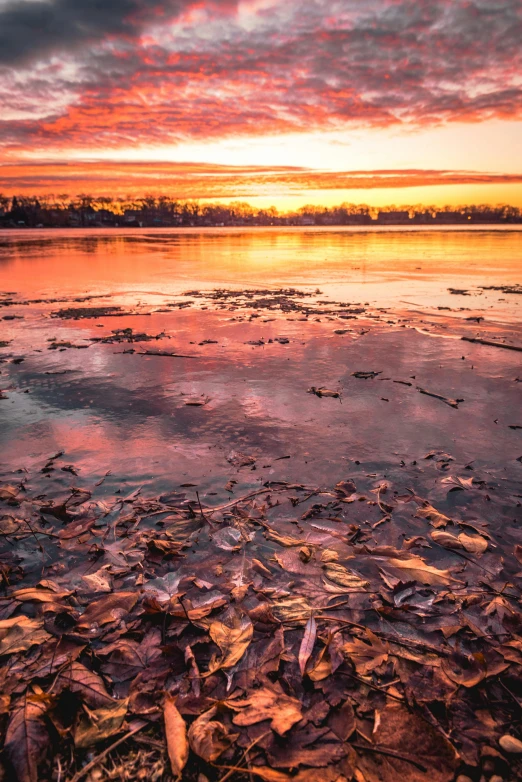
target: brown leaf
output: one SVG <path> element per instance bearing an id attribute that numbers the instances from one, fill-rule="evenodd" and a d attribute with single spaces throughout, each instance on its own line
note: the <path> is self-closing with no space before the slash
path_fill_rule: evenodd
<path id="1" fill-rule="evenodd" d="M 111 574 L 106 570 L 111 566 L 105 565 L 94 573 L 82 576 L 82 579 L 93 592 L 103 592 L 110 593 L 112 590 L 112 581 Z"/>
<path id="2" fill-rule="evenodd" d="M 308 389 L 307 393 L 313 394 L 319 397 L 323 397 L 340 398 L 340 392 L 327 389 L 324 387 L 317 387 L 313 386 Z"/>
<path id="3" fill-rule="evenodd" d="M 164 707 L 164 713 L 165 731 L 168 751 L 172 772 L 175 777 L 180 778 L 188 759 L 189 749 L 186 724 L 176 706 L 175 701 L 168 693 L 165 698 Z"/>
<path id="4" fill-rule="evenodd" d="M 82 664 L 75 661 L 64 671 L 59 676 L 57 680 L 57 690 L 60 691 L 67 689 L 72 692 L 81 695 L 85 702 L 92 708 L 101 708 L 110 706 L 114 704 L 114 699 L 109 696 L 102 678 L 96 673 L 88 669 Z"/>
<path id="5" fill-rule="evenodd" d="M 388 645 L 384 643 L 370 630 L 366 628 L 367 643 L 357 638 L 350 642 L 345 643 L 342 648 L 344 653 L 348 655 L 355 664 L 357 672 L 361 675 L 366 675 L 379 666 L 388 659 L 389 649 Z"/>
<path id="6" fill-rule="evenodd" d="M 272 611 L 274 615 L 279 621 L 287 623 L 294 622 L 305 625 L 310 615 L 311 606 L 305 597 L 293 596 L 276 601 L 272 606 Z"/>
<path id="7" fill-rule="evenodd" d="M 47 588 L 24 588 L 17 590 L 9 596 L 21 602 L 40 602 L 45 603 L 60 602 L 63 598 L 73 594 L 68 591 L 57 592 Z"/>
<path id="8" fill-rule="evenodd" d="M 457 476 L 448 476 L 442 479 L 441 484 L 445 485 L 449 485 L 453 488 L 449 491 L 458 489 L 461 490 L 471 490 L 473 487 L 473 478 L 464 478 Z"/>
<path id="9" fill-rule="evenodd" d="M 230 733 L 227 727 L 220 722 L 213 719 L 218 713 L 217 707 L 213 707 L 195 720 L 190 727 L 188 733 L 188 738 L 191 748 L 196 754 L 207 762 L 213 762 L 236 740 L 239 734 Z"/>
<path id="10" fill-rule="evenodd" d="M 347 741 L 354 731 L 356 727 L 356 723 L 354 710 L 349 701 L 346 701 L 340 709 L 332 710 L 328 720 L 328 724 L 331 730 L 343 741 Z"/>
<path id="11" fill-rule="evenodd" d="M 103 597 L 90 603 L 80 618 L 76 626 L 78 630 L 89 630 L 96 629 L 108 623 L 120 620 L 130 612 L 138 600 L 138 594 L 134 592 L 117 592 Z"/>
<path id="12" fill-rule="evenodd" d="M 115 701 L 108 706 L 87 713 L 82 713 L 74 732 L 74 741 L 76 747 L 81 748 L 92 746 L 112 736 L 121 730 L 128 708 L 128 699 L 119 701 Z"/>
<path id="13" fill-rule="evenodd" d="M 415 517 L 428 519 L 432 525 L 432 526 L 437 528 L 444 527 L 453 520 L 443 514 L 431 505 L 427 504 L 422 507 L 418 508 Z"/>
<path id="14" fill-rule="evenodd" d="M 249 765 L 248 773 L 259 777 L 267 782 L 289 782 L 292 778 L 283 772 L 277 771 L 268 767 L 255 766 Z"/>
<path id="15" fill-rule="evenodd" d="M 28 650 L 31 646 L 41 644 L 48 640 L 51 636 L 43 629 L 43 621 L 36 619 L 32 619 L 26 616 L 19 616 L 0 621 L 0 655 L 5 655 Z"/>
<path id="16" fill-rule="evenodd" d="M 460 533 L 458 538 L 465 550 L 470 553 L 481 554 L 487 550 L 488 546 L 488 542 L 481 535 L 469 535 L 465 533 Z"/>
<path id="17" fill-rule="evenodd" d="M 431 539 L 436 543 L 448 549 L 452 550 L 456 550 L 463 549 L 463 545 L 458 537 L 446 531 L 438 530 L 434 530 L 430 535 Z"/>
<path id="18" fill-rule="evenodd" d="M 290 536 L 286 535 L 281 535 L 276 531 L 272 529 L 267 529 L 264 533 L 267 539 L 272 540 L 276 542 L 285 547 L 302 546 L 303 544 L 303 539 Z"/>
<path id="19" fill-rule="evenodd" d="M 342 565 L 334 562 L 329 562 L 324 565 L 323 569 L 326 576 L 329 580 L 349 590 L 352 589 L 360 590 L 365 588 L 369 585 L 368 581 L 363 580 L 360 576 L 350 571 Z"/>
<path id="20" fill-rule="evenodd" d="M 481 653 L 469 655 L 454 651 L 450 658 L 445 658 L 442 662 L 442 669 L 449 679 L 458 684 L 470 688 L 475 686 L 487 676 L 487 668 L 485 659 Z"/>
<path id="21" fill-rule="evenodd" d="M 44 720 L 49 704 L 49 698 L 44 695 L 38 695 L 26 692 L 16 704 L 9 721 L 5 741 L 5 749 L 16 772 L 18 782 L 38 782 L 38 767 L 45 753 L 45 750 L 49 743 L 49 736 Z"/>
<path id="22" fill-rule="evenodd" d="M 241 617 L 234 615 L 231 621 L 231 626 L 225 622 L 217 621 L 212 622 L 209 629 L 209 633 L 212 639 L 219 647 L 222 653 L 222 657 L 220 660 L 212 659 L 209 666 L 209 671 L 203 676 L 207 676 L 222 668 L 230 668 L 237 664 L 242 657 L 251 642 L 253 634 L 253 626 L 250 618 L 246 615 Z"/>
<path id="23" fill-rule="evenodd" d="M 522 741 L 513 736 L 509 734 L 504 734 L 499 740 L 499 744 L 504 751 L 513 754 L 522 754 Z"/>
<path id="24" fill-rule="evenodd" d="M 234 724 L 240 726 L 249 726 L 265 720 L 271 719 L 271 728 L 280 735 L 284 735 L 292 726 L 301 720 L 302 716 L 300 702 L 296 699 L 286 695 L 277 683 L 272 689 L 265 687 L 255 690 L 245 699 L 241 700 L 235 699 L 227 700 L 226 705 L 231 709 L 238 712 L 233 719 Z"/>
<path id="25" fill-rule="evenodd" d="M 448 570 L 441 570 L 429 565 L 420 557 L 416 555 L 410 555 L 403 559 L 390 558 L 386 561 L 390 566 L 404 571 L 408 579 L 413 579 L 425 584 L 433 585 L 442 584 L 446 585 L 457 580 L 451 574 Z"/>
<path id="26" fill-rule="evenodd" d="M 358 767 L 364 776 L 365 782 L 448 782 L 454 779 L 454 774 L 458 761 L 455 750 L 442 734 L 425 721 L 410 712 L 400 704 L 393 704 L 376 713 L 375 726 L 372 739 L 377 749 L 387 749 L 409 757 L 423 766 L 427 770 L 423 772 L 411 762 L 371 752 L 359 752 Z"/>
<path id="27" fill-rule="evenodd" d="M 302 677 L 305 674 L 307 663 L 313 651 L 317 633 L 317 626 L 313 615 L 311 615 L 306 625 L 299 653 L 299 665 Z"/>

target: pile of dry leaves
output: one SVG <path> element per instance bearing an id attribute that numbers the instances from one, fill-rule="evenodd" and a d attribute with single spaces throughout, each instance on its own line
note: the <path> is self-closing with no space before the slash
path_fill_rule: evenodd
<path id="1" fill-rule="evenodd" d="M 522 776 L 520 563 L 522 548 L 506 551 L 483 520 L 487 485 L 482 481 L 437 473 L 437 486 L 429 499 L 369 476 L 345 481 L 330 489 L 276 483 L 212 509 L 178 492 L 148 499 L 138 491 L 99 499 L 84 488 L 38 495 L 28 478 L 0 486 L 1 580 L 0 614 L 2 779 L 35 780 L 171 779 L 258 779 L 270 781 L 447 782 L 463 775 L 474 780 L 514 780 Z M 441 512 L 448 492 L 461 492 L 465 500 L 451 517 Z"/>

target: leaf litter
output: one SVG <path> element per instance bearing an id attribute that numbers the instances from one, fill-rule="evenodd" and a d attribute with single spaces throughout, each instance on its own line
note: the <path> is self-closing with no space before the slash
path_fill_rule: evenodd
<path id="1" fill-rule="evenodd" d="M 483 499 L 486 482 L 454 475 L 439 479 L 435 492 L 425 498 L 385 482 L 350 477 L 331 488 L 267 482 L 262 489 L 213 508 L 177 492 L 149 498 L 140 490 L 95 501 L 87 488 L 53 500 L 32 489 L 33 476 L 25 475 L 22 482 L 0 486 L 0 516 L 11 519 L 2 534 L 0 628 L 4 762 L 6 773 L 24 782 L 51 779 L 78 780 L 92 768 L 106 768 L 107 757 L 130 768 L 147 767 L 158 779 L 241 778 L 245 773 L 266 780 L 356 780 L 455 780 L 460 773 L 477 780 L 483 768 L 493 768 L 506 780 L 521 774 L 519 717 L 522 652 L 520 610 L 520 545 L 510 552 L 468 512 L 442 510 L 440 493 L 465 495 L 474 510 Z M 234 453 L 228 459 L 240 468 L 255 459 Z M 47 463 L 52 475 L 59 454 Z M 407 541 L 402 529 L 415 532 Z"/>

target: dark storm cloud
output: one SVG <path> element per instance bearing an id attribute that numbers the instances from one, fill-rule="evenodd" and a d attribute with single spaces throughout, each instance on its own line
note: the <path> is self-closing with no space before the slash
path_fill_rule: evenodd
<path id="1" fill-rule="evenodd" d="M 195 0 L 9 0 L 0 9 L 0 64 L 13 66 L 33 61 L 51 54 L 58 54 L 64 51 L 73 51 L 79 47 L 115 36 L 135 36 L 143 26 L 153 20 L 159 21 L 174 18 L 188 7 L 195 5 Z M 228 6 L 225 1 L 221 6 Z"/>

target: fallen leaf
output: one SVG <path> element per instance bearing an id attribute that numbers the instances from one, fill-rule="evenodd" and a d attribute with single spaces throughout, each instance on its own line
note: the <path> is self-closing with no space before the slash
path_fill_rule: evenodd
<path id="1" fill-rule="evenodd" d="M 342 565 L 337 563 L 329 562 L 323 566 L 323 570 L 327 578 L 337 584 L 349 590 L 354 589 L 359 590 L 364 589 L 369 586 L 369 582 L 362 579 L 356 574 L 350 571 Z"/>
<path id="2" fill-rule="evenodd" d="M 216 706 L 204 713 L 193 722 L 188 731 L 188 738 L 192 751 L 208 763 L 215 761 L 237 739 L 239 734 L 231 733 L 226 726 L 222 723 L 213 719 L 219 713 Z"/>
<path id="3" fill-rule="evenodd" d="M 44 720 L 50 701 L 48 696 L 26 692 L 16 704 L 11 714 L 5 738 L 5 749 L 16 772 L 18 782 L 38 782 L 38 767 L 44 756 L 45 751 L 49 744 L 49 736 Z"/>
<path id="4" fill-rule="evenodd" d="M 330 390 L 323 387 L 317 387 L 313 386 L 308 389 L 307 393 L 313 394 L 319 397 L 323 397 L 340 398 L 340 392 Z"/>
<path id="5" fill-rule="evenodd" d="M 80 719 L 74 731 L 74 740 L 76 748 L 85 748 L 96 744 L 112 736 L 121 730 L 128 708 L 128 699 L 119 701 L 115 701 L 107 707 L 81 714 Z"/>
<path id="6" fill-rule="evenodd" d="M 302 719 L 301 705 L 298 700 L 285 694 L 280 686 L 276 684 L 272 689 L 265 687 L 255 690 L 246 699 L 231 699 L 226 701 L 227 707 L 237 712 L 232 721 L 235 725 L 242 726 L 253 725 L 265 720 L 271 720 L 271 728 L 277 733 L 282 736 L 295 724 Z"/>
<path id="7" fill-rule="evenodd" d="M 357 672 L 361 675 L 366 675 L 388 660 L 389 650 L 388 644 L 384 643 L 370 630 L 365 631 L 368 643 L 358 638 L 344 644 L 342 650 L 354 662 Z"/>
<path id="8" fill-rule="evenodd" d="M 103 592 L 110 593 L 112 590 L 112 579 L 110 573 L 106 570 L 110 565 L 105 565 L 97 571 L 91 574 L 82 576 L 82 580 L 86 583 L 93 592 Z"/>
<path id="9" fill-rule="evenodd" d="M 169 603 L 172 598 L 176 597 L 179 593 L 179 586 L 182 576 L 173 572 L 169 572 L 165 576 L 148 581 L 143 587 L 145 592 L 153 594 L 156 600 L 161 604 Z"/>
<path id="10" fill-rule="evenodd" d="M 441 484 L 445 485 L 449 485 L 452 487 L 449 491 L 460 490 L 469 490 L 473 488 L 473 478 L 464 478 L 453 476 L 448 476 L 442 479 Z"/>
<path id="11" fill-rule="evenodd" d="M 35 588 L 23 588 L 15 591 L 9 596 L 21 602 L 40 602 L 45 603 L 60 602 L 63 598 L 73 594 L 67 591 L 57 592 L 50 589 L 33 587 Z"/>
<path id="12" fill-rule="evenodd" d="M 513 736 L 509 734 L 504 734 L 499 740 L 499 744 L 503 750 L 511 754 L 522 754 L 522 741 Z"/>
<path id="13" fill-rule="evenodd" d="M 442 662 L 442 669 L 451 681 L 468 688 L 474 687 L 486 677 L 487 673 L 487 666 L 483 655 L 479 653 L 467 655 L 458 651 L 454 651 L 449 658 L 444 658 Z"/>
<path id="14" fill-rule="evenodd" d="M 381 711 L 377 712 L 372 740 L 377 749 L 390 750 L 410 758 L 425 768 L 424 772 L 411 762 L 371 752 L 371 744 L 368 752 L 359 751 L 358 767 L 363 773 L 365 782 L 430 782 L 449 782 L 453 780 L 458 762 L 457 753 L 443 735 L 426 721 L 411 713 L 404 707 L 398 704 L 388 705 Z"/>
<path id="15" fill-rule="evenodd" d="M 19 652 L 28 650 L 31 646 L 41 644 L 48 640 L 51 636 L 44 630 L 42 621 L 38 619 L 32 619 L 26 616 L 19 616 L 0 621 L 0 655 L 12 654 Z"/>
<path id="16" fill-rule="evenodd" d="M 440 530 L 436 530 L 430 533 L 431 539 L 438 544 L 446 548 L 456 550 L 465 548 L 462 543 L 457 536 L 445 531 Z"/>
<path id="17" fill-rule="evenodd" d="M 130 612 L 138 600 L 138 594 L 134 592 L 118 592 L 105 596 L 89 604 L 77 623 L 77 630 L 91 630 L 109 623 L 120 620 Z"/>
<path id="18" fill-rule="evenodd" d="M 328 719 L 328 724 L 332 731 L 343 741 L 347 741 L 354 731 L 356 727 L 355 712 L 350 702 L 346 701 L 339 709 L 332 710 Z"/>
<path id="19" fill-rule="evenodd" d="M 231 626 L 221 621 L 216 621 L 212 622 L 209 629 L 209 633 L 213 641 L 217 644 L 221 651 L 222 655 L 221 660 L 212 659 L 210 663 L 208 672 L 202 676 L 208 676 L 218 670 L 224 668 L 230 668 L 237 664 L 242 657 L 251 642 L 253 634 L 253 626 L 250 618 L 246 615 L 240 617 L 234 614 L 231 620 Z"/>
<path id="20" fill-rule="evenodd" d="M 447 584 L 457 581 L 448 570 L 441 570 L 429 565 L 420 557 L 416 555 L 411 555 L 403 559 L 391 558 L 387 560 L 389 566 L 405 571 L 408 579 L 413 579 L 428 585 Z"/>
<path id="21" fill-rule="evenodd" d="M 436 528 L 444 527 L 448 524 L 452 522 L 452 520 L 432 506 L 428 504 L 418 508 L 415 515 L 419 518 L 425 518 Z"/>
<path id="22" fill-rule="evenodd" d="M 189 749 L 186 724 L 176 706 L 175 701 L 168 693 L 165 698 L 164 707 L 164 719 L 168 753 L 171 765 L 171 769 L 173 774 L 176 778 L 180 778 L 188 759 Z"/>
<path id="23" fill-rule="evenodd" d="M 470 535 L 466 533 L 459 533 L 458 538 L 466 551 L 470 553 L 481 554 L 487 550 L 488 546 L 488 542 L 481 535 Z"/>
<path id="24" fill-rule="evenodd" d="M 312 613 L 306 625 L 302 641 L 299 652 L 299 665 L 302 677 L 305 674 L 307 663 L 313 651 L 317 633 L 317 626 Z"/>
<path id="25" fill-rule="evenodd" d="M 65 689 L 82 696 L 86 703 L 92 708 L 101 708 L 110 706 L 114 704 L 114 699 L 109 696 L 102 678 L 96 673 L 88 669 L 81 663 L 74 661 L 70 666 L 60 673 L 56 682 L 56 689 L 59 692 Z"/>

